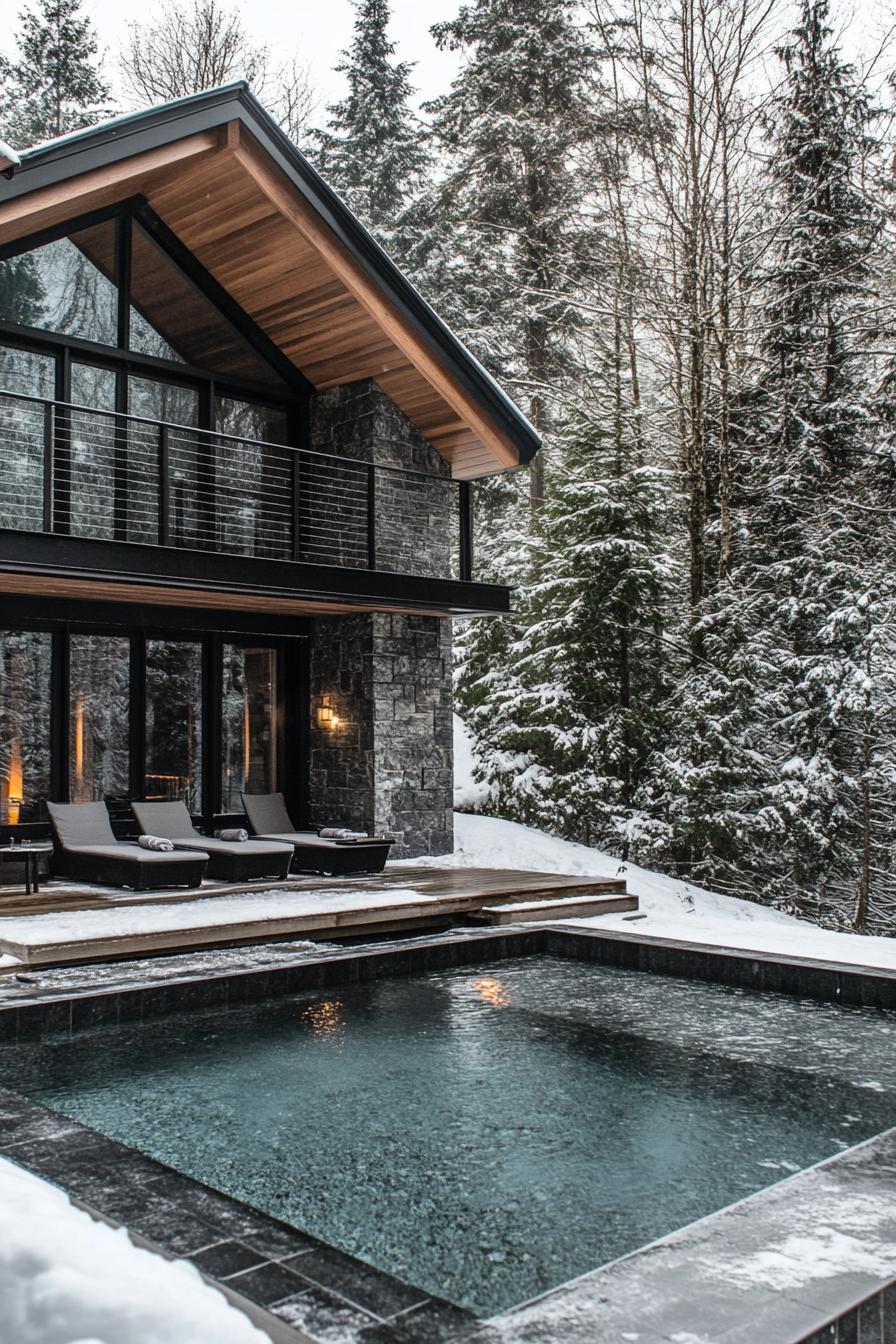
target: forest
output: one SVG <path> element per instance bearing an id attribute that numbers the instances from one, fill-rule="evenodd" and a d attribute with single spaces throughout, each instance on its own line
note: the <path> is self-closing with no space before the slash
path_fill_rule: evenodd
<path id="1" fill-rule="evenodd" d="M 387 0 L 356 0 L 354 37 L 340 64 L 346 95 L 324 108 L 315 102 L 314 75 L 295 60 L 276 68 L 239 13 L 214 0 L 164 8 L 117 55 L 126 93 L 111 98 L 102 43 L 78 0 L 31 0 L 0 59 L 0 136 L 18 149 L 128 110 L 244 76 L 301 149 L 537 426 L 545 447 L 529 472 L 481 482 L 476 489 L 477 577 L 515 586 L 514 614 L 456 628 L 456 693 L 492 811 L 714 888 L 857 931 L 896 933 L 896 263 L 893 223 L 895 31 L 882 4 L 858 18 L 818 0 L 472 0 L 432 29 L 433 42 L 460 55 L 454 83 L 419 100 L 412 65 L 397 59 Z"/>

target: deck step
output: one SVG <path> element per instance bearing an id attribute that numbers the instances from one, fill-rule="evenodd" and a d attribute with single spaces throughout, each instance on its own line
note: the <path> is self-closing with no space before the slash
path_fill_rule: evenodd
<path id="1" fill-rule="evenodd" d="M 597 895 L 571 896 L 481 907 L 479 915 L 493 925 L 503 925 L 563 918 L 581 918 L 638 909 L 638 897 L 624 892 L 616 895 Z"/>

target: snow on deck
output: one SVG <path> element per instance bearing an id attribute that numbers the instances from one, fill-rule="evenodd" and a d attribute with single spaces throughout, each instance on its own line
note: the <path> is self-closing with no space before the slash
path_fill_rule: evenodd
<path id="1" fill-rule="evenodd" d="M 266 891 L 262 893 L 214 897 L 176 903 L 119 906 L 102 909 L 75 910 L 0 918 L 0 943 L 32 946 L 144 935 L 178 930 L 211 929 L 257 922 L 261 923 L 348 912 L 401 908 L 407 906 L 425 904 L 436 899 L 408 888 L 394 888 L 388 891 L 366 892 L 353 887 L 351 891 L 324 888 L 314 892 Z"/>

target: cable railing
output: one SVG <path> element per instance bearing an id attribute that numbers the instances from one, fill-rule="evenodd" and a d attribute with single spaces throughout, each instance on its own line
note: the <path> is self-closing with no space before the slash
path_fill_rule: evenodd
<path id="1" fill-rule="evenodd" d="M 294 447 L 0 390 L 0 527 L 258 558 L 466 580 L 472 577 L 472 524 L 470 484 L 404 467 L 376 464 L 321 451 Z"/>

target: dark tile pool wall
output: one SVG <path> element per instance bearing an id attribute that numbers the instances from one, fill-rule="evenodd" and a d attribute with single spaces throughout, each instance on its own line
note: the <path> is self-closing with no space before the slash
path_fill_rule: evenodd
<path id="1" fill-rule="evenodd" d="M 133 987 L 116 991 L 86 992 L 40 996 L 15 1006 L 0 1007 L 0 1045 L 39 1039 L 43 1036 L 132 1022 L 205 1007 L 224 1007 L 312 990 L 370 981 L 389 976 L 411 975 L 546 951 L 543 930 L 516 933 L 489 934 L 368 952 L 355 950 L 267 970 L 235 972 L 207 978 Z"/>
<path id="2" fill-rule="evenodd" d="M 626 969 L 801 996 L 842 1004 L 896 1010 L 896 972 L 864 970 L 768 955 L 760 958 L 750 954 L 655 940 L 646 943 L 629 934 L 553 928 L 491 931 L 367 951 L 353 949 L 292 965 L 110 990 L 62 994 L 36 993 L 25 1002 L 0 1008 L 0 1044 L 147 1019 L 204 1007 L 219 1007 L 392 976 L 409 975 L 527 955 L 548 954 Z"/>

